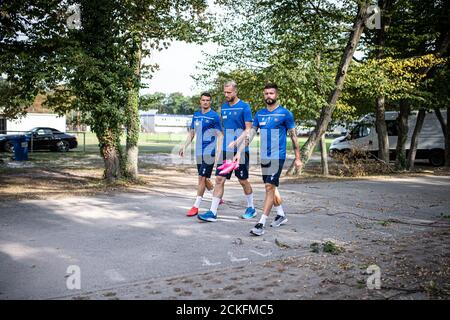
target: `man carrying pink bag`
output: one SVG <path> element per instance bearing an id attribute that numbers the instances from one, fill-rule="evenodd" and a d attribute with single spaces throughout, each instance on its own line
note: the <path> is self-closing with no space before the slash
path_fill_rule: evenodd
<path id="1" fill-rule="evenodd" d="M 249 151 L 248 146 L 242 151 L 243 157 L 238 153 L 238 147 L 235 143 L 240 137 L 247 136 L 252 126 L 252 112 L 249 104 L 244 102 L 237 97 L 237 86 L 234 81 L 230 81 L 224 84 L 224 93 L 226 102 L 221 106 L 221 115 L 224 131 L 224 138 L 221 152 L 223 153 L 218 157 L 219 161 L 217 167 L 215 184 L 212 202 L 210 210 L 204 213 L 198 214 L 198 218 L 203 221 L 212 222 L 217 221 L 217 210 L 224 193 L 224 188 L 225 182 L 231 178 L 233 171 L 243 189 L 247 202 L 247 208 L 241 217 L 245 219 L 249 219 L 256 216 L 256 210 L 253 203 L 253 190 L 248 180 L 249 172 Z M 238 158 L 242 161 L 232 161 Z"/>

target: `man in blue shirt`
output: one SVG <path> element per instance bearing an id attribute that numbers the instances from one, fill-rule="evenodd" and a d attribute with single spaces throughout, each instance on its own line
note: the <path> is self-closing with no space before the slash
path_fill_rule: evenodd
<path id="1" fill-rule="evenodd" d="M 217 168 L 222 164 L 224 160 L 231 160 L 237 155 L 238 149 L 235 141 L 248 135 L 252 125 L 252 112 L 249 104 L 241 100 L 237 96 L 237 86 L 234 81 L 230 81 L 224 84 L 224 93 L 226 102 L 221 106 L 221 114 L 223 122 L 224 132 L 224 140 L 222 146 L 222 153 L 217 164 Z M 253 218 L 256 214 L 253 202 L 253 193 L 251 185 L 248 181 L 249 169 L 249 151 L 248 146 L 243 150 L 239 150 L 239 153 L 243 152 L 243 157 L 238 156 L 239 162 L 239 167 L 235 171 L 235 175 L 242 187 L 247 200 L 247 209 L 241 217 L 245 219 Z M 200 220 L 212 222 L 217 221 L 217 211 L 220 200 L 223 197 L 225 181 L 231 178 L 232 172 L 225 174 L 220 174 L 221 170 L 217 169 L 215 184 L 212 202 L 210 210 L 197 216 Z"/>
<path id="2" fill-rule="evenodd" d="M 211 109 L 211 95 L 205 91 L 201 95 L 200 101 L 201 109 L 194 113 L 190 129 L 185 143 L 179 151 L 179 155 L 183 157 L 187 148 L 194 138 L 197 135 L 196 142 L 195 153 L 198 172 L 198 184 L 196 200 L 193 207 L 188 211 L 187 216 L 194 216 L 198 214 L 198 210 L 202 200 L 206 188 L 214 166 L 216 154 L 216 142 L 220 145 L 222 137 L 222 128 L 219 114 Z"/>
<path id="3" fill-rule="evenodd" d="M 278 87 L 274 84 L 267 84 L 264 88 L 264 100 L 267 107 L 258 111 L 255 115 L 252 128 L 249 134 L 247 145 L 251 141 L 259 128 L 260 130 L 260 149 L 262 176 L 266 191 L 262 216 L 260 220 L 250 232 L 254 235 L 259 236 L 263 234 L 267 218 L 273 206 L 277 211 L 277 215 L 271 224 L 272 227 L 278 227 L 287 222 L 288 220 L 281 205 L 282 199 L 278 192 L 279 180 L 286 157 L 286 135 L 290 136 L 295 154 L 295 167 L 299 168 L 303 165 L 301 161 L 300 152 L 295 127 L 294 119 L 292 113 L 278 104 Z"/>

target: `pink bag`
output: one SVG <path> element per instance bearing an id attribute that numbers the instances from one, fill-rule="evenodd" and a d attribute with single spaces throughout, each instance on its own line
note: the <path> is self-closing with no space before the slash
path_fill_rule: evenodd
<path id="1" fill-rule="evenodd" d="M 234 161 L 231 160 L 225 160 L 223 164 L 217 168 L 220 170 L 224 169 Z"/>
<path id="2" fill-rule="evenodd" d="M 225 160 L 224 164 L 218 167 L 219 170 L 222 170 L 218 173 L 221 174 L 227 174 L 231 172 L 239 167 L 239 164 L 230 160 Z"/>

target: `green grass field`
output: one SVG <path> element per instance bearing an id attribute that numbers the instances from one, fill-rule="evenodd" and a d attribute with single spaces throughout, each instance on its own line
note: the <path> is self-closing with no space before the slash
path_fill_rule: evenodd
<path id="1" fill-rule="evenodd" d="M 173 134 L 165 133 L 159 133 L 155 134 L 149 133 L 140 133 L 138 145 L 140 153 L 171 153 L 174 147 L 179 146 L 186 140 L 186 134 L 172 133 Z M 78 144 L 78 148 L 71 151 L 78 151 L 90 153 L 98 153 L 98 141 L 94 133 L 77 134 L 71 133 L 77 136 Z M 256 137 L 252 142 L 252 147 L 259 147 L 259 137 Z M 289 138 L 287 139 L 287 146 L 288 152 L 292 152 L 292 144 Z M 305 137 L 300 137 L 299 142 L 301 147 L 306 142 L 307 138 Z M 333 139 L 326 139 L 327 149 L 328 149 Z M 125 135 L 121 140 L 121 144 L 125 147 Z M 319 151 L 317 147 L 315 151 Z"/>
<path id="2" fill-rule="evenodd" d="M 99 152 L 98 141 L 94 133 L 77 134 L 78 148 L 73 149 L 69 152 L 64 153 L 47 151 L 39 151 L 29 152 L 29 163 L 40 168 L 66 167 L 84 169 L 82 168 L 103 167 L 103 161 L 100 156 Z M 162 153 L 169 154 L 173 152 L 178 152 L 178 148 L 186 139 L 186 134 L 155 134 L 141 133 L 139 139 L 139 151 L 140 155 L 148 155 Z M 253 148 L 259 148 L 259 137 L 256 137 L 251 144 Z M 293 155 L 290 138 L 288 139 L 287 146 L 288 154 Z M 0 160 L 3 158 L 11 158 L 12 154 L 3 152 L 0 155 Z M 302 136 L 299 140 L 301 146 L 308 140 Z M 125 147 L 125 135 L 121 140 L 122 146 Z M 327 147 L 328 149 L 332 139 L 327 139 Z M 1 171 L 5 169 L 0 167 Z"/>

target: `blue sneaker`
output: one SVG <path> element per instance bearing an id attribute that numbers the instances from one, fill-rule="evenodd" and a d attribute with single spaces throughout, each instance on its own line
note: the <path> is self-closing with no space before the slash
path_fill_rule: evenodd
<path id="1" fill-rule="evenodd" d="M 241 217 L 244 219 L 250 219 L 256 216 L 257 215 L 256 210 L 255 208 L 247 207 L 246 211 L 245 212 Z"/>
<path id="2" fill-rule="evenodd" d="M 217 219 L 217 215 L 212 212 L 213 211 L 207 211 L 207 212 L 200 214 L 198 214 L 198 219 L 205 221 L 211 222 L 215 222 Z"/>

